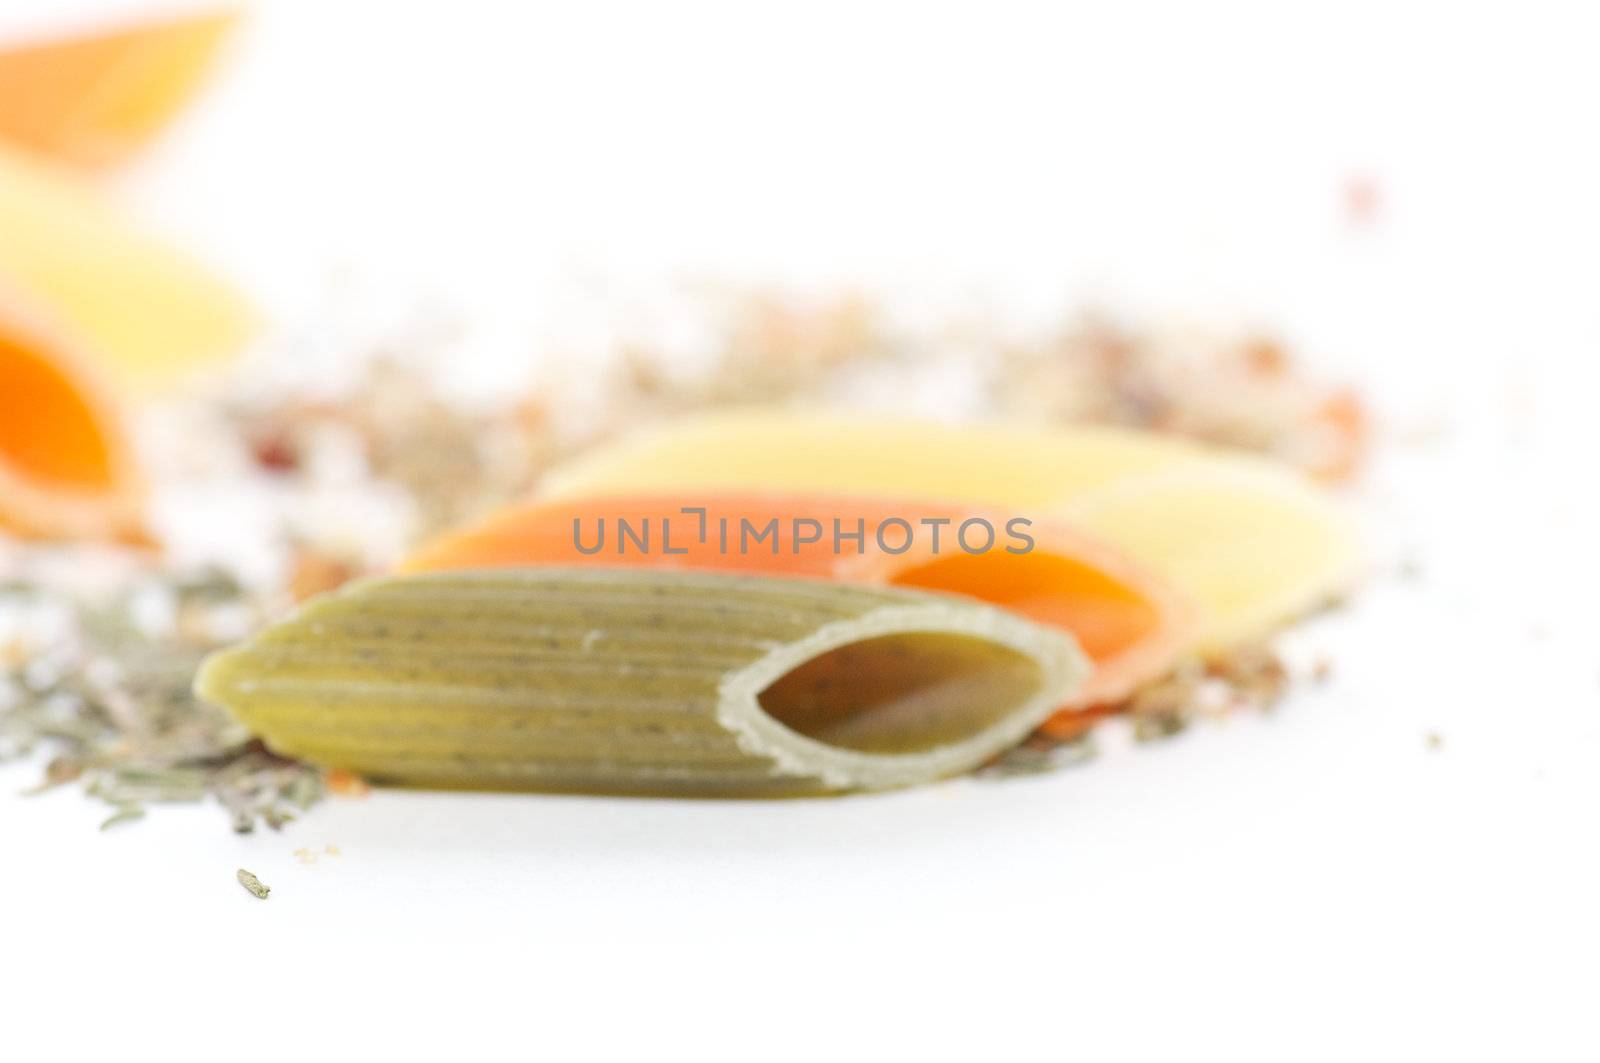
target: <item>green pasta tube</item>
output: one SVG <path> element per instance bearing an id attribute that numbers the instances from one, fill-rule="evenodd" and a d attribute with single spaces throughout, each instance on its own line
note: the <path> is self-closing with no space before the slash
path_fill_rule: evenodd
<path id="1" fill-rule="evenodd" d="M 1070 636 L 967 598 L 826 582 L 638 569 L 525 568 L 419 575 L 361 583 L 307 603 L 294 616 L 207 660 L 195 683 L 198 696 L 226 708 L 281 753 L 384 781 L 414 786 L 726 796 L 783 796 L 904 787 L 969 770 L 1021 740 L 1081 684 L 1089 665 Z"/>

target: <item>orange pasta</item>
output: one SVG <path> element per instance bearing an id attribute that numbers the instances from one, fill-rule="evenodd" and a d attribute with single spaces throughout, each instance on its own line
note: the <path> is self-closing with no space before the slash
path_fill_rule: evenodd
<path id="1" fill-rule="evenodd" d="M 1068 707 L 1076 710 L 1116 700 L 1167 668 L 1192 629 L 1193 614 L 1177 593 L 1109 548 L 1058 523 L 1030 520 L 1025 515 L 918 502 L 897 502 L 857 497 L 750 493 L 687 498 L 637 496 L 530 503 L 508 509 L 475 526 L 450 534 L 421 550 L 401 567 L 408 572 L 552 564 L 582 564 L 722 570 L 915 587 L 979 598 L 1072 632 L 1096 668 L 1083 692 Z"/>
<path id="2" fill-rule="evenodd" d="M 153 138 L 193 94 L 209 68 L 215 52 L 238 16 L 225 10 L 151 22 L 129 28 L 22 45 L 0 51 L 0 134 L 18 144 L 82 167 L 103 168 L 119 164 Z"/>
<path id="3" fill-rule="evenodd" d="M 130 446 L 115 409 L 89 365 L 66 337 L 24 308 L 17 297 L 0 293 L 0 532 L 43 538 L 140 538 L 141 491 Z"/>

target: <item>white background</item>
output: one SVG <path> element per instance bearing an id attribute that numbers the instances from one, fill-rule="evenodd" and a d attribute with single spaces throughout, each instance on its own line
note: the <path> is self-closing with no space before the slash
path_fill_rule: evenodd
<path id="1" fill-rule="evenodd" d="M 158 810 L 144 823 L 100 836 L 101 809 L 70 792 L 13 799 L 33 770 L 0 771 L 0 981 L 6 1056 L 424 1057 L 486 1051 L 526 1058 L 776 1057 L 1441 1058 L 1595 1059 L 1600 971 L 1600 643 L 1595 391 L 1600 340 L 1600 66 L 1585 5 L 920 4 L 262 3 L 210 94 L 112 192 L 240 278 L 278 321 L 297 321 L 340 276 L 402 300 L 426 294 L 469 315 L 480 359 L 515 372 L 576 275 L 625 291 L 683 275 L 911 293 L 915 300 L 976 291 L 1024 316 L 1092 300 L 1156 319 L 1174 315 L 1264 324 L 1376 397 L 1386 419 L 1386 457 L 1362 501 L 1373 540 L 1373 583 L 1351 611 L 1302 631 L 1300 649 L 1333 657 L 1336 675 L 1267 718 L 1233 718 L 1156 747 L 1113 747 L 1086 769 L 1002 784 L 966 780 L 896 796 L 772 805 L 393 793 L 327 803 L 283 836 L 231 837 L 216 809 Z M 8 0 L 0 32 L 84 21 L 134 4 Z M 1380 189 L 1374 224 L 1352 226 L 1343 191 L 1354 179 Z M 232 881 L 242 864 L 275 889 L 258 904 Z M 330 844 L 343 852 L 302 866 L 291 851 Z"/>

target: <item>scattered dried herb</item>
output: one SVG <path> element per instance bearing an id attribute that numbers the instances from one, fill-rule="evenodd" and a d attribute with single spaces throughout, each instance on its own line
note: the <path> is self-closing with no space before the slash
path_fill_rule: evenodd
<path id="1" fill-rule="evenodd" d="M 1088 763 L 1098 756 L 1098 748 L 1088 734 L 1069 740 L 1058 740 L 1037 732 L 1023 743 L 994 759 L 979 772 L 980 777 L 1004 778 L 1052 773 Z"/>
<path id="2" fill-rule="evenodd" d="M 315 864 L 322 856 L 337 857 L 341 855 L 341 850 L 333 844 L 328 844 L 320 851 L 307 847 L 298 848 L 291 854 L 301 863 L 307 865 Z"/>
<path id="3" fill-rule="evenodd" d="M 696 322 L 692 351 L 662 339 L 663 330 L 646 325 L 595 346 L 552 351 L 554 364 L 582 368 L 571 377 L 550 376 L 534 396 L 493 403 L 445 400 L 430 367 L 450 361 L 449 332 L 377 337 L 363 374 L 334 399 L 319 391 L 238 386 L 220 399 L 233 447 L 273 482 L 310 488 L 345 475 L 354 460 L 369 485 L 382 485 L 406 501 L 410 511 L 401 537 L 413 541 L 526 495 L 552 463 L 650 421 L 710 408 L 771 403 L 904 405 L 930 375 L 957 381 L 963 413 L 975 417 L 1040 419 L 1144 428 L 1262 452 L 1334 481 L 1357 473 L 1369 442 L 1368 415 L 1355 392 L 1309 378 L 1285 344 L 1260 332 L 1144 331 L 1089 312 L 1025 334 L 987 317 L 906 321 L 856 292 L 817 300 L 727 289 L 675 292 Z M 346 549 L 330 555 L 359 571 L 361 559 Z"/>
<path id="4" fill-rule="evenodd" d="M 256 626 L 264 610 L 234 578 L 210 569 L 181 576 L 146 570 L 120 582 L 109 593 L 74 590 L 50 579 L 0 589 L 0 611 L 16 620 L 19 634 L 0 674 L 0 757 L 13 759 L 43 748 L 53 754 L 34 793 L 75 782 L 114 809 L 102 830 L 140 818 L 148 804 L 216 800 L 228 813 L 235 830 L 248 833 L 261 820 L 276 828 L 321 797 L 321 779 L 315 769 L 271 755 L 224 712 L 196 701 L 189 689 L 196 666 L 205 654 Z"/>
<path id="5" fill-rule="evenodd" d="M 1201 717 L 1214 717 L 1245 710 L 1266 711 L 1276 707 L 1288 690 L 1292 677 L 1280 655 L 1268 644 L 1252 643 L 1206 661 L 1192 660 L 1179 665 L 1165 678 L 1135 693 L 1121 708 L 1132 721 L 1135 738 L 1141 742 L 1159 740 L 1179 734 Z"/>
<path id="6" fill-rule="evenodd" d="M 585 419 L 584 433 L 561 435 L 555 420 L 542 421 L 555 454 L 667 415 L 725 405 L 795 402 L 811 404 L 886 401 L 900 409 L 925 391 L 921 385 L 932 376 L 960 382 L 962 412 L 970 416 L 1109 424 L 1153 430 L 1251 450 L 1278 458 L 1328 481 L 1349 480 L 1361 469 L 1371 429 L 1366 408 L 1355 391 L 1308 377 L 1284 343 L 1258 331 L 1138 330 L 1103 314 L 1076 313 L 1055 324 L 1023 333 L 985 315 L 909 323 L 857 293 L 814 300 L 716 290 L 685 297 L 700 309 L 704 327 L 697 358 L 683 359 L 681 349 L 664 349 L 648 334 L 624 338 L 615 350 L 588 351 L 574 361 L 611 367 L 605 385 L 606 402 Z"/>
<path id="7" fill-rule="evenodd" d="M 145 810 L 141 806 L 129 805 L 121 808 L 101 823 L 99 830 L 105 831 L 123 823 L 130 822 L 142 818 L 145 814 Z"/>

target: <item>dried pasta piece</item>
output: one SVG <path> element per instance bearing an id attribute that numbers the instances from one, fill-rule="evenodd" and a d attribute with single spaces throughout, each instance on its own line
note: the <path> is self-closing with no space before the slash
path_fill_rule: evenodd
<path id="1" fill-rule="evenodd" d="M 475 525 L 446 534 L 407 560 L 401 570 L 411 572 L 561 564 L 656 567 L 786 575 L 914 587 L 968 595 L 1071 632 L 1095 665 L 1091 677 L 1067 706 L 1068 710 L 1121 699 L 1168 668 L 1193 631 L 1194 611 L 1180 594 L 1117 551 L 1058 522 L 1035 521 L 1019 514 L 922 502 L 897 502 L 850 495 L 750 494 L 612 497 L 531 503 L 510 507 Z"/>
<path id="2" fill-rule="evenodd" d="M 549 498 L 647 493 L 676 494 L 701 490 L 846 493 L 886 498 L 918 498 L 1013 509 L 1043 510 L 1075 495 L 1134 475 L 1214 460 L 1216 451 L 1168 436 L 1117 428 L 939 424 L 927 421 L 867 415 L 758 409 L 704 414 L 633 435 L 553 470 L 540 493 Z"/>
<path id="3" fill-rule="evenodd" d="M 119 413 L 91 364 L 64 335 L 41 320 L 15 296 L 0 291 L 0 533 L 42 538 L 141 539 L 143 488 Z"/>
<path id="4" fill-rule="evenodd" d="M 237 20 L 236 12 L 225 11 L 194 14 L 60 39 L 26 43 L 0 50 L 0 136 L 74 165 L 98 169 L 121 163 L 158 134 L 194 93 L 211 66 L 219 46 Z"/>
<path id="5" fill-rule="evenodd" d="M 1325 604 L 1355 578 L 1359 562 L 1358 533 L 1350 521 L 1312 484 L 1280 470 L 1221 465 L 1215 467 L 1189 468 L 1138 478 L 1076 497 L 1061 510 L 1064 518 L 1155 566 L 1206 609 L 1196 648 L 1214 653 L 1260 638 L 1285 622 Z"/>
<path id="6" fill-rule="evenodd" d="M 255 315 L 239 293 L 173 248 L 128 226 L 74 173 L 0 145 L 0 280 L 73 334 L 121 384 L 146 389 L 171 381 L 202 363 L 235 353 L 255 329 Z"/>
<path id="7" fill-rule="evenodd" d="M 556 790 L 720 796 L 782 796 L 901 787 L 966 771 L 1021 740 L 1080 684 L 1088 665 L 1069 635 L 963 598 L 835 583 L 642 569 L 530 568 L 416 575 L 363 583 L 314 600 L 289 619 L 206 661 L 195 683 L 198 696 L 226 708 L 277 751 L 380 781 L 429 787 Z"/>
<path id="8" fill-rule="evenodd" d="M 1344 588 L 1355 571 L 1359 548 L 1353 525 L 1332 500 L 1295 471 L 1265 459 L 1146 432 L 1094 427 L 964 426 L 850 415 L 760 410 L 697 417 L 608 446 L 552 473 L 543 497 L 568 499 L 643 492 L 693 499 L 696 493 L 733 490 L 807 491 L 925 498 L 1032 513 L 1081 526 L 1188 595 L 1201 611 L 1190 647 L 1210 653 L 1263 635 Z"/>

